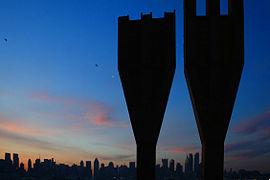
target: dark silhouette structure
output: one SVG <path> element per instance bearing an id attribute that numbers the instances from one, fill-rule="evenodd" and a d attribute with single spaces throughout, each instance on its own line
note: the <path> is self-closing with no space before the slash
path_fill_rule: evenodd
<path id="1" fill-rule="evenodd" d="M 152 18 L 152 14 L 146 15 L 141 14 L 141 20 L 129 20 L 129 16 L 119 17 L 118 22 L 118 68 L 125 96 L 131 122 L 137 146 L 137 180 L 155 180 L 156 145 L 162 123 L 175 70 L 176 59 L 175 48 L 175 12 L 173 13 L 165 13 L 164 18 Z"/>
<path id="2" fill-rule="evenodd" d="M 84 179 L 109 180 L 135 180 L 136 178 L 135 174 L 136 174 L 135 162 L 130 162 L 128 167 L 125 165 L 120 165 L 114 166 L 114 162 L 110 162 L 107 167 L 102 162 L 100 168 L 96 170 L 97 177 L 93 178 L 92 177 L 91 161 L 85 161 L 86 166 L 84 166 L 84 161 L 78 165 L 74 164 L 71 166 L 64 164 L 57 164 L 53 157 L 50 159 L 36 159 L 33 168 L 31 159 L 28 160 L 28 171 L 26 171 L 23 163 L 20 163 L 20 167 L 17 169 L 12 165 L 14 161 L 9 162 L 9 159 L 0 159 L 0 180 L 24 180 L 29 179 L 33 180 L 40 179 L 56 180 L 73 179 L 80 180 Z M 184 180 L 194 179 L 194 176 L 190 176 L 190 172 L 183 172 L 183 166 L 179 163 L 176 164 L 176 169 L 174 170 L 172 165 L 174 161 L 172 158 L 170 161 L 170 168 L 168 168 L 168 159 L 163 159 L 164 163 L 163 167 L 160 167 L 160 163 L 156 165 L 156 180 L 167 180 L 171 179 Z M 270 179 L 270 174 L 262 174 L 258 171 L 247 171 L 241 168 L 238 173 L 231 169 L 227 172 L 225 169 L 224 175 L 228 180 L 243 179 Z M 195 179 L 200 180 L 200 175 Z M 199 165 L 199 171 L 201 169 Z"/>
<path id="3" fill-rule="evenodd" d="M 220 0 L 206 0 L 206 16 L 196 16 L 196 0 L 184 0 L 184 17 L 185 29 L 184 27 L 185 39 L 184 41 L 185 45 L 184 51 L 185 57 L 185 74 L 189 90 L 199 132 L 202 145 L 202 157 L 203 169 L 202 175 L 204 180 L 219 180 L 223 179 L 224 147 L 224 142 L 231 116 L 244 63 L 244 19 L 243 0 L 228 0 L 228 15 L 220 15 Z"/>

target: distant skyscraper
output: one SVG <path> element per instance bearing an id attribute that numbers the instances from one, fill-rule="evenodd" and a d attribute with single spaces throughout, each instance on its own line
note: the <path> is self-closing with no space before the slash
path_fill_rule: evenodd
<path id="1" fill-rule="evenodd" d="M 52 166 L 53 166 L 57 163 L 54 161 L 54 158 L 51 159 Z"/>
<path id="2" fill-rule="evenodd" d="M 24 170 L 24 164 L 22 163 L 20 163 L 20 167 L 18 167 L 22 170 Z"/>
<path id="3" fill-rule="evenodd" d="M 176 173 L 179 177 L 180 176 L 183 174 L 183 166 L 179 163 L 177 163 L 176 166 Z"/>
<path id="4" fill-rule="evenodd" d="M 84 163 L 81 159 L 80 163 L 80 167 L 82 167 L 83 169 L 84 165 Z"/>
<path id="5" fill-rule="evenodd" d="M 99 171 L 99 162 L 97 158 L 94 160 L 94 178 L 96 179 L 98 177 Z"/>
<path id="6" fill-rule="evenodd" d="M 39 168 L 40 166 L 40 159 L 36 159 L 34 164 L 34 168 Z"/>
<path id="7" fill-rule="evenodd" d="M 135 169 L 135 162 L 129 162 L 129 168 L 131 169 Z"/>
<path id="8" fill-rule="evenodd" d="M 137 175 L 136 174 L 136 169 L 135 162 L 129 162 L 129 164 L 130 174 L 133 176 Z"/>
<path id="9" fill-rule="evenodd" d="M 101 163 L 101 167 L 99 168 L 105 168 L 105 164 L 103 163 Z"/>
<path id="10" fill-rule="evenodd" d="M 168 167 L 168 159 L 162 159 L 162 168 L 163 168 L 167 169 Z"/>
<path id="11" fill-rule="evenodd" d="M 170 162 L 169 168 L 171 172 L 174 172 L 174 169 L 175 163 L 173 159 L 171 159 Z"/>
<path id="12" fill-rule="evenodd" d="M 189 164 L 188 169 L 189 167 L 189 172 L 192 173 L 193 171 L 193 155 L 191 152 L 189 155 Z"/>
<path id="13" fill-rule="evenodd" d="M 198 175 L 199 167 L 199 153 L 197 153 L 199 152 L 195 153 L 194 160 L 194 172 L 196 176 Z"/>
<path id="14" fill-rule="evenodd" d="M 188 156 L 186 156 L 185 163 L 185 174 L 188 174 L 189 172 L 189 160 Z"/>
<path id="15" fill-rule="evenodd" d="M 30 172 L 32 168 L 32 163 L 31 159 L 28 159 L 28 172 Z"/>
<path id="16" fill-rule="evenodd" d="M 10 153 L 5 153 L 5 162 L 9 165 L 10 169 L 12 165 L 11 157 Z"/>
<path id="17" fill-rule="evenodd" d="M 19 167 L 19 155 L 15 153 L 13 153 L 13 165 L 15 168 L 16 169 L 20 168 Z"/>
<path id="18" fill-rule="evenodd" d="M 185 174 L 189 174 L 190 175 L 193 171 L 193 154 L 190 153 L 187 157 L 186 155 L 185 166 Z"/>
<path id="19" fill-rule="evenodd" d="M 114 166 L 113 162 L 109 162 L 108 167 L 113 168 L 114 168 Z"/>
<path id="20" fill-rule="evenodd" d="M 91 161 L 86 161 L 86 167 L 91 169 Z"/>
<path id="21" fill-rule="evenodd" d="M 11 161 L 11 157 L 10 153 L 5 153 L 5 161 Z"/>
<path id="22" fill-rule="evenodd" d="M 92 172 L 91 165 L 91 161 L 86 161 L 86 165 L 87 173 L 90 178 L 92 177 Z"/>

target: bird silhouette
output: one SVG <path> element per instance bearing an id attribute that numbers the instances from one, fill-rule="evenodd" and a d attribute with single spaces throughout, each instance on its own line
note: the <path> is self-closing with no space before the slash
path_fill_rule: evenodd
<path id="1" fill-rule="evenodd" d="M 99 65 L 97 64 L 94 65 L 97 67 L 99 67 Z"/>
<path id="2" fill-rule="evenodd" d="M 7 42 L 9 40 L 7 38 L 3 38 L 5 39 L 3 40 Z"/>

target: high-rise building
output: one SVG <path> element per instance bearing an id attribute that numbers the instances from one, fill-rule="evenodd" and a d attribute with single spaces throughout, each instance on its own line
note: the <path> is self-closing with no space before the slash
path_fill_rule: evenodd
<path id="1" fill-rule="evenodd" d="M 86 167 L 90 169 L 91 169 L 91 161 L 86 161 Z"/>
<path id="2" fill-rule="evenodd" d="M 105 168 L 105 164 L 103 163 L 101 163 L 101 167 L 99 167 L 104 169 Z"/>
<path id="3" fill-rule="evenodd" d="M 130 173 L 132 176 L 136 176 L 136 169 L 135 162 L 129 162 L 129 167 Z"/>
<path id="4" fill-rule="evenodd" d="M 94 178 L 96 179 L 99 175 L 99 162 L 97 158 L 94 160 Z"/>
<path id="5" fill-rule="evenodd" d="M 114 168 L 114 166 L 113 162 L 109 162 L 108 167 L 113 168 Z"/>
<path id="6" fill-rule="evenodd" d="M 195 153 L 194 160 L 194 172 L 196 176 L 198 175 L 199 167 L 199 153 L 197 153 L 199 152 Z"/>
<path id="7" fill-rule="evenodd" d="M 51 159 L 52 166 L 56 165 L 56 161 L 55 163 L 54 158 Z"/>
<path id="8" fill-rule="evenodd" d="M 135 169 L 135 162 L 129 162 L 129 168 L 131 169 Z"/>
<path id="9" fill-rule="evenodd" d="M 91 165 L 91 161 L 86 161 L 86 166 L 87 174 L 91 179 L 92 177 L 92 172 Z"/>
<path id="10" fill-rule="evenodd" d="M 8 165 L 10 169 L 12 165 L 11 154 L 9 153 L 5 153 L 5 161 Z"/>
<path id="11" fill-rule="evenodd" d="M 171 159 L 170 162 L 169 168 L 171 172 L 174 172 L 174 169 L 175 163 L 173 159 Z"/>
<path id="12" fill-rule="evenodd" d="M 162 159 L 162 168 L 167 169 L 168 169 L 168 159 Z"/>
<path id="13" fill-rule="evenodd" d="M 193 154 L 190 153 L 190 154 L 186 156 L 185 165 L 185 174 L 191 174 L 193 171 Z"/>
<path id="14" fill-rule="evenodd" d="M 40 167 L 41 162 L 40 159 L 36 159 L 34 165 L 34 167 L 35 169 Z"/>
<path id="15" fill-rule="evenodd" d="M 179 163 L 177 163 L 176 166 L 176 173 L 178 176 L 182 176 L 183 172 L 183 166 Z"/>
<path id="16" fill-rule="evenodd" d="M 30 172 L 32 168 L 32 163 L 31 159 L 28 159 L 28 172 Z"/>
<path id="17" fill-rule="evenodd" d="M 84 161 L 82 159 L 80 162 L 80 167 L 83 168 L 84 166 Z"/>
<path id="18" fill-rule="evenodd" d="M 193 171 L 193 155 L 191 152 L 189 155 L 189 164 L 188 169 L 189 167 L 189 172 L 192 173 Z"/>
<path id="19" fill-rule="evenodd" d="M 114 173 L 117 171 L 115 171 L 113 162 L 109 162 L 107 169 L 106 167 L 107 171 L 107 175 L 110 177 L 112 177 L 117 174 Z"/>
<path id="20" fill-rule="evenodd" d="M 19 155 L 17 153 L 13 153 L 13 167 L 16 169 L 20 168 L 19 167 Z"/>
<path id="21" fill-rule="evenodd" d="M 19 168 L 22 170 L 24 170 L 24 164 L 22 163 L 21 162 Z"/>
<path id="22" fill-rule="evenodd" d="M 9 161 L 11 161 L 11 157 L 10 153 L 5 153 L 5 161 L 11 162 Z"/>
<path id="23" fill-rule="evenodd" d="M 188 156 L 186 156 L 185 163 L 185 174 L 188 174 L 189 172 L 189 160 Z"/>
<path id="24" fill-rule="evenodd" d="M 50 168 L 52 164 L 52 161 L 48 159 L 44 159 L 44 162 L 42 163 L 46 168 Z"/>

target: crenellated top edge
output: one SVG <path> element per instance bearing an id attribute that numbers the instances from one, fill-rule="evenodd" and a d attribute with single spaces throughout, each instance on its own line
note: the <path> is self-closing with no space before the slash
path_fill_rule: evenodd
<path id="1" fill-rule="evenodd" d="M 244 14 L 244 5 L 243 0 L 228 0 L 228 15 L 226 16 L 243 16 Z M 225 16 L 220 14 L 220 0 L 206 0 L 206 16 Z M 197 4 L 196 0 L 184 0 L 184 13 L 185 17 L 196 17 L 197 15 L 196 10 L 197 12 L 196 2 Z"/>
<path id="2" fill-rule="evenodd" d="M 145 14 L 141 13 L 141 19 L 138 19 L 130 20 L 129 15 L 125 16 L 122 16 L 118 17 L 118 21 L 124 22 L 125 21 L 136 21 L 140 20 L 155 19 L 165 19 L 172 16 L 175 16 L 176 9 L 175 11 L 175 8 L 173 12 L 164 12 L 164 16 L 159 18 L 153 18 L 152 16 L 152 12 L 151 12 L 147 14 Z"/>

